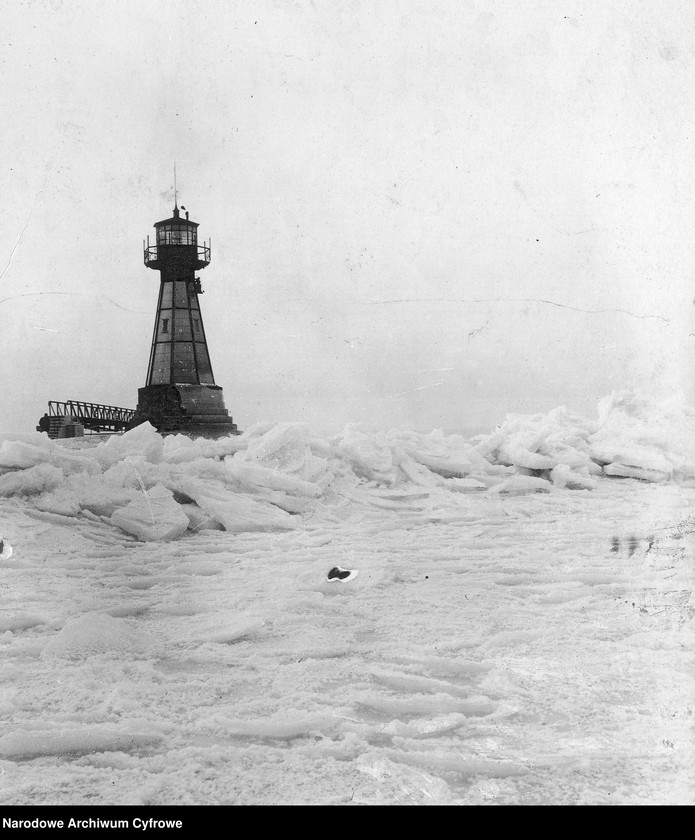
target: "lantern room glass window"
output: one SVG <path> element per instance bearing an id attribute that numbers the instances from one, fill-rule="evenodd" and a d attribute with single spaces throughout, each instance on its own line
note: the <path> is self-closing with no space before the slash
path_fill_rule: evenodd
<path id="1" fill-rule="evenodd" d="M 172 224 L 161 225 L 157 230 L 157 245 L 197 245 L 197 233 L 196 228 L 185 224 Z"/>

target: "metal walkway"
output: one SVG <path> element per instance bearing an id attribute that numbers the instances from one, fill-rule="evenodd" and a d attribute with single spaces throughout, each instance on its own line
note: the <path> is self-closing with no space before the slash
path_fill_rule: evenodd
<path id="1" fill-rule="evenodd" d="M 49 428 L 44 430 L 53 438 L 59 436 L 59 430 L 65 423 L 65 418 L 71 418 L 73 422 L 80 424 L 86 430 L 93 432 L 100 432 L 105 431 L 116 432 L 126 430 L 134 415 L 134 409 L 96 404 L 73 400 L 63 401 L 49 401 Z"/>

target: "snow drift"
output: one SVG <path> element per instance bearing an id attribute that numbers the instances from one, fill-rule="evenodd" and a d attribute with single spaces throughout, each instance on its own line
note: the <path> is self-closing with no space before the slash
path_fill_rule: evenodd
<path id="1" fill-rule="evenodd" d="M 444 517 L 464 511 L 468 495 L 592 490 L 602 478 L 631 478 L 654 482 L 692 482 L 695 478 L 695 411 L 674 400 L 658 403 L 631 392 L 618 392 L 600 402 L 598 420 L 589 420 L 560 407 L 546 414 L 511 415 L 493 432 L 469 440 L 437 431 L 427 434 L 397 430 L 373 433 L 351 425 L 332 438 L 319 437 L 304 423 L 257 424 L 242 435 L 216 440 L 192 439 L 180 434 L 162 438 L 149 423 L 107 440 L 50 441 L 44 434 L 6 436 L 0 445 L 0 496 L 16 497 L 34 509 L 67 517 L 96 516 L 142 541 L 173 540 L 189 530 L 224 529 L 234 533 L 293 530 L 312 517 L 343 518 L 356 507 L 377 508 L 411 516 Z"/>

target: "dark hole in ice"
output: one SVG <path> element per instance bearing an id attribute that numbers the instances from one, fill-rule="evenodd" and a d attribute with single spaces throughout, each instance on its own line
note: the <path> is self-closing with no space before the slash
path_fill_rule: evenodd
<path id="1" fill-rule="evenodd" d="M 330 580 L 337 578 L 342 580 L 350 576 L 350 570 L 345 570 L 339 567 L 334 567 L 328 572 L 327 578 Z"/>

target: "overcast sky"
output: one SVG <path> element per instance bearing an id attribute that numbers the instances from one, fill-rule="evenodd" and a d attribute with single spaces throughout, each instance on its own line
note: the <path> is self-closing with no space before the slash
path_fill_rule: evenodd
<path id="1" fill-rule="evenodd" d="M 374 0 L 370 2 L 171 0 L 99 3 L 77 0 L 4 0 L 0 54 L 0 159 L 3 195 L 0 204 L 0 370 L 3 392 L 0 431 L 31 431 L 51 399 L 77 399 L 134 407 L 146 374 L 160 276 L 142 263 L 142 241 L 173 208 L 173 168 L 176 161 L 179 199 L 212 243 L 212 264 L 204 271 L 201 304 L 216 382 L 224 388 L 225 403 L 242 430 L 258 420 L 307 420 L 319 430 L 337 430 L 356 420 L 372 427 L 468 429 L 492 426 L 510 412 L 545 411 L 561 404 L 593 416 L 598 399 L 615 389 L 636 388 L 661 396 L 683 389 L 692 400 L 695 338 L 695 10 L 691 2 L 518 0 Z"/>

